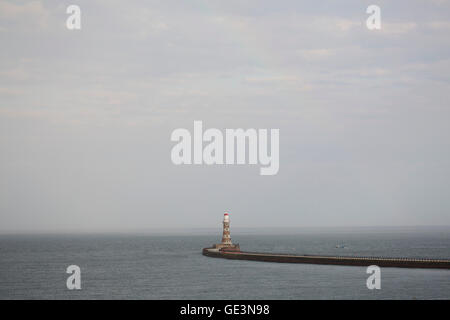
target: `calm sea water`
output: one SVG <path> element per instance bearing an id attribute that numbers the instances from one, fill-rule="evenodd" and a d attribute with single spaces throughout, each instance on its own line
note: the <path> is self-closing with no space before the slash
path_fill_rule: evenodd
<path id="1" fill-rule="evenodd" d="M 138 235 L 21 236 L 3 235 L 0 239 L 0 299 L 7 299 L 450 299 L 450 270 L 438 270 L 383 268 L 381 276 L 381 290 L 368 290 L 366 286 L 366 269 L 362 267 L 330 266 L 241 261 L 209 258 L 201 255 L 201 249 L 218 241 L 217 235 L 181 236 L 160 236 Z M 362 232 L 349 234 L 343 233 L 311 233 L 292 235 L 281 235 L 233 234 L 233 240 L 240 243 L 242 250 L 314 254 L 396 256 L 450 258 L 450 232 Z M 82 290 L 69 291 L 66 287 L 66 267 L 73 264 L 80 266 Z M 344 248 L 336 248 L 337 244 L 344 245 Z"/>

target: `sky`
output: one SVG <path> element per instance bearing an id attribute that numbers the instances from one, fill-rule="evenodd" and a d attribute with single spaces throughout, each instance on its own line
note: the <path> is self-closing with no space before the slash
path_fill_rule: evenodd
<path id="1" fill-rule="evenodd" d="M 0 232 L 105 232 L 219 227 L 224 212 L 230 212 L 232 227 L 298 227 L 409 226 L 450 225 L 450 36 L 450 0 L 350 1 L 271 1 L 263 0 L 117 1 L 113 0 L 29 1 L 0 1 Z M 280 129 L 280 167 L 277 175 L 261 177 L 258 165 L 174 165 L 169 157 L 174 144 L 169 137 L 177 127 L 192 130 L 194 120 L 201 120 L 205 128 Z M 66 9 L 71 3 L 81 7 L 81 30 L 68 30 Z M 381 30 L 368 30 L 366 9 L 371 3 L 381 7 Z"/>

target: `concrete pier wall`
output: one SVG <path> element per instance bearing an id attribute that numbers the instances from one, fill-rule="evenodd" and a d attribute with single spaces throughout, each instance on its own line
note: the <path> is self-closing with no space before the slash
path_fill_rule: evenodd
<path id="1" fill-rule="evenodd" d="M 325 256 L 313 255 L 299 255 L 279 254 L 235 251 L 217 250 L 211 250 L 211 248 L 204 248 L 202 252 L 204 256 L 238 260 L 245 260 L 269 262 L 288 263 L 320 264 L 327 265 L 367 266 L 374 265 L 381 267 L 421 268 L 427 268 L 450 269 L 450 260 L 442 259 L 425 259 L 403 258 L 366 257 Z"/>

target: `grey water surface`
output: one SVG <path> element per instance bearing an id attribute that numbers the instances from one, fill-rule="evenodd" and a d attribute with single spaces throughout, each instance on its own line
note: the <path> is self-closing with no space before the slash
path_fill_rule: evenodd
<path id="1" fill-rule="evenodd" d="M 381 290 L 370 290 L 365 286 L 368 275 L 365 267 L 357 267 L 238 261 L 205 257 L 201 253 L 201 249 L 218 241 L 218 235 L 127 235 L 0 235 L 0 299 L 450 299 L 450 270 L 381 268 Z M 232 234 L 234 241 L 240 243 L 242 250 L 251 251 L 370 256 L 450 258 L 450 236 L 447 231 L 423 232 L 361 232 L 351 233 L 341 232 L 335 233 L 315 232 L 286 235 L 266 234 Z M 68 290 L 66 286 L 67 277 L 66 268 L 73 263 L 81 268 L 81 290 Z"/>

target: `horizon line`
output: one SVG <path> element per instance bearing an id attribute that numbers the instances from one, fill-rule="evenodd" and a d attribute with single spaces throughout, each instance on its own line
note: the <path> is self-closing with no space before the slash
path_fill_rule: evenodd
<path id="1" fill-rule="evenodd" d="M 20 230 L 0 230 L 0 235 L 97 235 L 120 234 L 124 235 L 141 234 L 179 234 L 196 232 L 213 233 L 211 232 L 221 231 L 220 227 L 159 227 L 161 228 L 141 229 L 108 229 L 103 230 L 99 229 L 85 230 L 78 229 L 78 230 Z M 232 233 L 239 233 L 251 231 L 262 231 L 266 233 L 272 231 L 297 231 L 342 230 L 351 231 L 352 228 L 356 232 L 360 230 L 377 229 L 383 229 L 390 230 L 397 229 L 399 232 L 402 229 L 450 229 L 450 225 L 389 225 L 376 225 L 374 226 L 303 226 L 299 227 L 287 226 L 275 226 L 246 227 L 236 226 L 232 228 Z"/>

